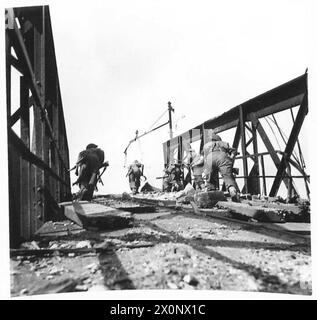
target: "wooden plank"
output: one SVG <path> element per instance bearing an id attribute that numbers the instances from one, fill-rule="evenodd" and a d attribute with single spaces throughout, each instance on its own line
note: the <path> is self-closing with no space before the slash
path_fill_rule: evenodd
<path id="1" fill-rule="evenodd" d="M 124 228 L 129 226 L 133 219 L 131 213 L 119 210 L 113 208 L 98 204 L 84 201 L 75 201 L 71 203 L 62 203 L 58 204 L 64 209 L 64 214 L 67 218 L 71 220 L 80 226 L 84 228 L 94 227 L 100 229 L 109 229 Z"/>
<path id="2" fill-rule="evenodd" d="M 268 222 L 266 221 L 277 222 L 285 222 L 285 213 L 282 212 L 278 210 L 271 208 L 265 208 L 258 206 L 253 206 L 243 203 L 227 202 L 219 201 L 217 204 L 218 207 L 227 209 L 233 213 L 237 214 L 258 220 L 259 221 L 263 221 Z"/>
<path id="3" fill-rule="evenodd" d="M 302 205 L 288 204 L 272 202 L 259 200 L 250 200 L 248 201 L 241 201 L 244 203 L 249 204 L 255 206 L 260 206 L 266 208 L 270 208 L 278 210 L 283 211 L 286 213 L 286 221 L 303 222 L 309 222 L 310 220 L 310 209 L 308 205 Z"/>

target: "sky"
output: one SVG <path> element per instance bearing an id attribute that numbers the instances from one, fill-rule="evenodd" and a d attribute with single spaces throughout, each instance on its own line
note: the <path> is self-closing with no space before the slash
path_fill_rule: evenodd
<path id="1" fill-rule="evenodd" d="M 71 164 L 75 162 L 78 154 L 88 143 L 93 142 L 103 148 L 110 165 L 103 177 L 104 185 L 99 188 L 100 193 L 129 191 L 124 164 L 123 151 L 138 129 L 140 133 L 147 131 L 152 124 L 167 108 L 167 102 L 171 101 L 175 111 L 173 132 L 177 135 L 263 92 L 303 74 L 309 65 L 308 48 L 308 26 L 305 22 L 308 15 L 308 7 L 297 1 L 223 1 L 219 2 L 211 1 L 93 1 L 85 2 L 55 2 L 50 5 L 51 17 L 70 153 Z M 149 182 L 159 187 L 162 181 L 155 178 L 162 176 L 163 162 L 162 143 L 170 138 L 167 126 L 135 142 L 128 150 L 127 164 L 135 159 L 143 161 Z M 167 114 L 158 124 L 168 121 Z M 72 173 L 72 182 L 75 177 Z"/>
<path id="2" fill-rule="evenodd" d="M 135 135 L 135 131 L 145 132 L 167 108 L 167 104 L 170 100 L 176 112 L 173 116 L 175 136 L 211 118 L 215 117 L 243 102 L 303 74 L 308 66 L 309 78 L 309 115 L 305 121 L 301 137 L 308 170 L 312 175 L 314 156 L 314 133 L 315 111 L 313 107 L 315 98 L 314 82 L 316 78 L 315 13 L 314 1 L 281 0 L 277 1 L 231 0 L 215 1 L 137 0 L 43 1 L 21 1 L 5 0 L 0 2 L 2 7 L 49 4 L 57 62 L 70 155 L 71 165 L 75 163 L 78 153 L 89 143 L 94 142 L 104 150 L 110 165 L 103 176 L 104 186 L 99 187 L 99 193 L 119 193 L 129 190 L 123 152 L 128 143 Z M 169 139 L 169 131 L 167 125 L 132 144 L 128 151 L 127 164 L 137 158 L 145 164 L 145 172 L 151 184 L 160 186 L 161 180 L 155 178 L 162 175 L 163 163 L 162 143 Z M 5 150 L 1 155 L 3 165 L 1 175 L 7 177 L 5 108 L 1 108 L 1 144 Z M 4 69 L 4 51 L 1 47 L 1 92 L 5 86 Z M 157 124 L 165 123 L 168 119 L 166 114 Z M 1 33 L 1 46 L 5 43 Z M 5 98 L 2 94 L 2 101 L 5 106 Z M 76 178 L 72 173 L 72 182 Z"/>

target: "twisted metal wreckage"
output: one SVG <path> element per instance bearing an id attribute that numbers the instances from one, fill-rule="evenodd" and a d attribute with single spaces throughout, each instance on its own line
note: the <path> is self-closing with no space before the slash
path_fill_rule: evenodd
<path id="1" fill-rule="evenodd" d="M 12 246 L 23 240 L 29 239 L 46 221 L 54 220 L 59 214 L 58 202 L 71 200 L 71 188 L 69 170 L 69 154 L 53 38 L 49 6 L 6 9 L 6 79 L 9 180 L 10 241 Z M 307 91 L 307 73 L 242 104 L 178 136 L 171 139 L 163 144 L 165 166 L 176 160 L 182 162 L 186 144 L 201 140 L 200 147 L 202 149 L 205 139 L 205 130 L 212 129 L 218 134 L 236 127 L 232 146 L 243 154 L 235 159 L 243 162 L 243 175 L 236 178 L 243 178 L 244 184 L 243 191 L 252 194 L 267 194 L 267 178 L 274 178 L 269 195 L 274 197 L 278 193 L 281 183 L 285 183 L 289 196 L 298 194 L 293 180 L 298 177 L 304 178 L 308 199 L 310 178 L 305 171 L 305 165 L 299 141 L 299 133 L 308 110 Z M 278 127 L 274 114 L 287 111 L 291 111 L 294 123 L 287 141 L 284 136 L 285 150 L 276 150 L 273 145 L 260 120 L 270 116 Z M 12 67 L 20 74 L 20 84 L 19 88 L 20 104 L 14 113 L 11 99 L 12 92 Z M 270 177 L 265 173 L 264 156 L 270 156 L 276 168 L 276 174 Z M 266 151 L 258 153 L 258 135 L 263 141 Z M 300 176 L 292 176 L 291 171 L 292 166 L 299 172 Z M 19 132 L 12 129 L 17 123 L 21 124 Z M 294 156 L 295 144 L 299 151 L 299 157 Z M 247 142 L 246 131 L 251 132 L 251 137 Z M 299 107 L 295 118 L 293 109 Z M 252 166 L 250 170 L 248 159 L 252 159 Z M 249 150 L 252 145 L 253 151 Z"/>

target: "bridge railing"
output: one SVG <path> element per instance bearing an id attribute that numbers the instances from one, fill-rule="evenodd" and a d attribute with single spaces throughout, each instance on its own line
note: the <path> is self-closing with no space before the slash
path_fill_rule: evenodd
<path id="1" fill-rule="evenodd" d="M 5 10 L 6 20 L 6 91 L 8 142 L 10 238 L 11 246 L 30 238 L 41 226 L 45 221 L 58 219 L 59 211 L 57 203 L 71 198 L 70 176 L 68 171 L 69 165 L 69 155 L 67 137 L 56 60 L 49 8 L 48 6 L 37 6 L 35 7 L 9 8 Z M 13 76 L 18 77 L 18 86 L 14 82 Z M 18 102 L 14 101 L 18 96 Z"/>

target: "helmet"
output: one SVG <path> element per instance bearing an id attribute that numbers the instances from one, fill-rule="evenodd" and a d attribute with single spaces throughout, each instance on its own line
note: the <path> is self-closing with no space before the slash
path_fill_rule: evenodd
<path id="1" fill-rule="evenodd" d="M 212 141 L 222 141 L 221 137 L 213 132 L 212 133 Z"/>
<path id="2" fill-rule="evenodd" d="M 87 149 L 96 148 L 99 146 L 95 145 L 97 144 L 91 143 L 87 145 L 86 148 Z"/>

